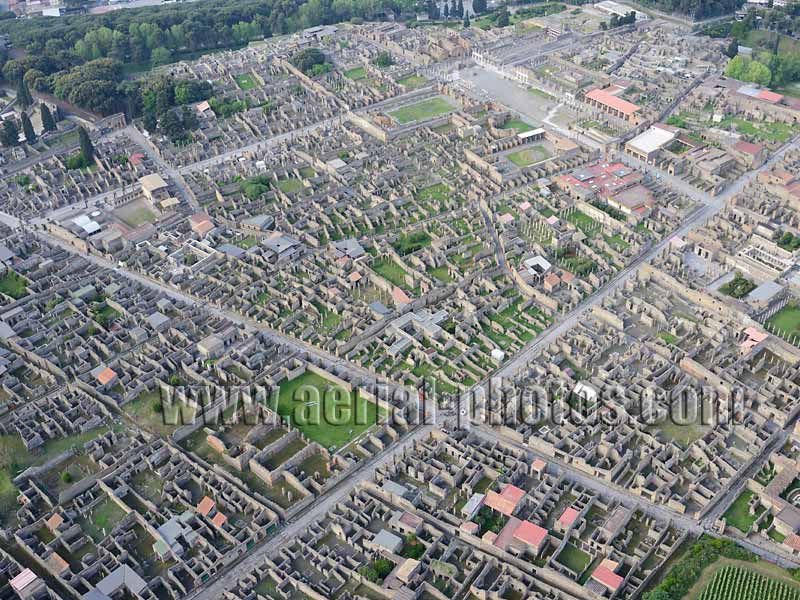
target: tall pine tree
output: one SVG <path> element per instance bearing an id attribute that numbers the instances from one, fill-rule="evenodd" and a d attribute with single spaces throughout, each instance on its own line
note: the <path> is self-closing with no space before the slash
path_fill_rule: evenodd
<path id="1" fill-rule="evenodd" d="M 24 78 L 20 78 L 18 82 L 17 91 L 17 103 L 22 109 L 26 109 L 33 104 L 33 99 L 31 95 L 27 85 L 24 80 Z"/>
<path id="2" fill-rule="evenodd" d="M 95 155 L 95 149 L 88 133 L 82 125 L 79 129 L 79 138 L 81 154 L 83 157 L 85 162 L 92 165 Z"/>
<path id="3" fill-rule="evenodd" d="M 27 143 L 31 144 L 35 143 L 37 138 L 32 125 L 29 117 L 27 113 L 23 111 L 21 119 L 22 129 L 26 139 Z"/>
<path id="4" fill-rule="evenodd" d="M 51 132 L 56 130 L 57 126 L 52 114 L 46 104 L 42 103 L 40 106 L 40 110 L 42 125 L 45 132 Z"/>
<path id="5" fill-rule="evenodd" d="M 7 119 L 3 121 L 2 131 L 0 129 L 0 140 L 4 146 L 9 147 L 18 145 L 18 129 L 16 123 L 11 119 Z"/>

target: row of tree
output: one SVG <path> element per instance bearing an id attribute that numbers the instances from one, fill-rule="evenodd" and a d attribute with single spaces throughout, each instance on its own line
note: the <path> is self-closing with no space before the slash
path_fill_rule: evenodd
<path id="1" fill-rule="evenodd" d="M 35 132 L 27 111 L 22 110 L 19 125 L 14 119 L 8 118 L 3 121 L 3 125 L 0 129 L 0 144 L 6 147 L 11 147 L 20 144 L 19 138 L 20 128 L 24 135 L 26 142 L 32 144 L 36 142 L 38 138 Z M 46 104 L 41 104 L 39 108 L 43 131 L 45 132 L 51 132 L 57 129 L 56 123 L 51 112 Z"/>

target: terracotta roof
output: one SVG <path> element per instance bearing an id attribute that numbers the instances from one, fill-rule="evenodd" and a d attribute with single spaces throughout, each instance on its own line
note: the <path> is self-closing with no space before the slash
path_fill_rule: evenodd
<path id="1" fill-rule="evenodd" d="M 479 530 L 479 524 L 469 521 L 465 521 L 460 525 L 460 529 L 465 532 L 471 534 L 476 534 Z"/>
<path id="2" fill-rule="evenodd" d="M 769 90 L 761 90 L 757 96 L 760 99 L 770 103 L 776 103 L 781 101 L 784 96 L 780 94 L 773 92 Z"/>
<path id="3" fill-rule="evenodd" d="M 561 281 L 557 274 L 550 272 L 545 278 L 545 283 L 551 286 L 553 286 L 558 285 Z"/>
<path id="4" fill-rule="evenodd" d="M 800 551 L 800 535 L 794 534 L 794 533 L 789 535 L 783 540 L 783 544 L 791 549 L 796 551 Z"/>
<path id="5" fill-rule="evenodd" d="M 507 516 L 511 516 L 516 509 L 519 503 L 526 493 L 515 486 L 508 484 L 499 494 L 491 490 L 487 492 L 484 504 L 489 507 Z"/>
<path id="6" fill-rule="evenodd" d="M 622 584 L 624 580 L 623 578 L 612 571 L 606 565 L 600 564 L 592 574 L 592 578 L 599 582 L 612 592 L 616 591 Z"/>
<path id="7" fill-rule="evenodd" d="M 763 150 L 764 146 L 759 144 L 752 143 L 744 141 L 739 141 L 732 147 L 736 150 L 743 153 L 748 154 L 754 155 Z"/>
<path id="8" fill-rule="evenodd" d="M 116 377 L 116 373 L 109 367 L 106 367 L 102 372 L 97 375 L 97 379 L 101 385 L 105 385 L 111 381 Z"/>
<path id="9" fill-rule="evenodd" d="M 209 496 L 205 496 L 200 502 L 197 506 L 198 512 L 204 516 L 208 516 L 208 515 L 215 507 L 215 503 Z"/>
<path id="10" fill-rule="evenodd" d="M 538 548 L 545 539 L 548 534 L 548 531 L 541 527 L 526 520 L 521 522 L 519 526 L 514 533 L 514 538 L 533 547 Z"/>
<path id="11" fill-rule="evenodd" d="M 640 107 L 621 98 L 615 96 L 604 90 L 598 89 L 594 89 L 587 93 L 586 97 L 591 99 L 599 103 L 610 107 L 627 115 L 632 114 L 640 110 Z"/>
<path id="12" fill-rule="evenodd" d="M 535 459 L 532 464 L 533 469 L 538 471 L 544 469 L 547 465 L 547 464 L 544 460 L 540 459 Z"/>
<path id="13" fill-rule="evenodd" d="M 213 524 L 219 528 L 221 528 L 227 520 L 226 516 L 220 512 L 218 512 L 211 520 Z"/>
<path id="14" fill-rule="evenodd" d="M 59 574 L 69 569 L 70 569 L 69 563 L 57 553 L 53 552 L 46 560 L 46 563 L 54 573 Z"/>
<path id="15" fill-rule="evenodd" d="M 510 516 L 516 508 L 516 503 L 509 499 L 504 497 L 497 493 L 491 490 L 487 492 L 484 504 L 490 508 L 506 516 Z"/>
<path id="16" fill-rule="evenodd" d="M 348 277 L 350 281 L 354 283 L 359 281 L 362 279 L 362 275 L 359 272 L 355 271 L 351 273 L 350 273 Z"/>
<path id="17" fill-rule="evenodd" d="M 525 496 L 525 492 L 521 489 L 511 484 L 507 484 L 503 489 L 500 494 L 505 498 L 515 501 L 517 503 Z"/>
<path id="18" fill-rule="evenodd" d="M 567 527 L 571 526 L 576 520 L 580 513 L 575 509 L 571 507 L 568 507 L 559 518 L 559 523 Z"/>
<path id="19" fill-rule="evenodd" d="M 63 517 L 58 513 L 54 513 L 46 522 L 47 527 L 51 530 L 56 530 L 64 521 Z"/>
<path id="20" fill-rule="evenodd" d="M 392 296 L 395 302 L 399 304 L 410 304 L 411 300 L 407 294 L 399 287 L 395 286 L 392 291 Z"/>

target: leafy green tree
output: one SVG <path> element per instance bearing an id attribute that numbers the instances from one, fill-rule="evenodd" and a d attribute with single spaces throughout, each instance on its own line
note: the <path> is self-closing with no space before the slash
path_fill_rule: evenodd
<path id="1" fill-rule="evenodd" d="M 27 113 L 23 111 L 22 115 L 21 120 L 22 129 L 26 139 L 27 143 L 32 144 L 36 142 L 37 137 L 35 133 L 29 117 Z"/>
<path id="2" fill-rule="evenodd" d="M 41 119 L 43 128 L 45 132 L 51 132 L 56 130 L 57 126 L 51 112 L 46 104 L 42 103 L 40 106 Z"/>
<path id="3" fill-rule="evenodd" d="M 325 54 L 318 48 L 307 48 L 294 55 L 291 60 L 292 64 L 298 69 L 304 73 L 308 73 L 312 70 L 314 66 L 324 64 L 325 62 Z"/>
<path id="4" fill-rule="evenodd" d="M 172 52 L 168 49 L 164 47 L 158 47 L 153 50 L 151 54 L 151 61 L 154 66 L 164 65 L 169 63 L 172 58 Z"/>
<path id="5" fill-rule="evenodd" d="M 374 60 L 375 65 L 381 68 L 386 68 L 394 64 L 394 60 L 392 56 L 389 52 L 384 51 L 379 54 Z"/>
<path id="6" fill-rule="evenodd" d="M 463 22 L 463 26 L 465 29 L 470 27 L 471 26 L 470 19 L 468 15 L 465 15 L 464 18 Z"/>
<path id="7" fill-rule="evenodd" d="M 473 0 L 473 11 L 477 14 L 482 14 L 486 12 L 487 8 L 487 0 Z"/>

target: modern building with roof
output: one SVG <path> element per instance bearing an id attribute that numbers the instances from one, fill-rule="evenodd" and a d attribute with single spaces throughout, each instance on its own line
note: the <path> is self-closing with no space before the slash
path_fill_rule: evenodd
<path id="1" fill-rule="evenodd" d="M 585 102 L 607 114 L 625 121 L 629 122 L 633 125 L 639 125 L 642 119 L 641 114 L 641 107 L 622 98 L 617 95 L 623 90 L 616 86 L 610 86 L 604 89 L 596 88 L 591 90 L 584 95 Z"/>

